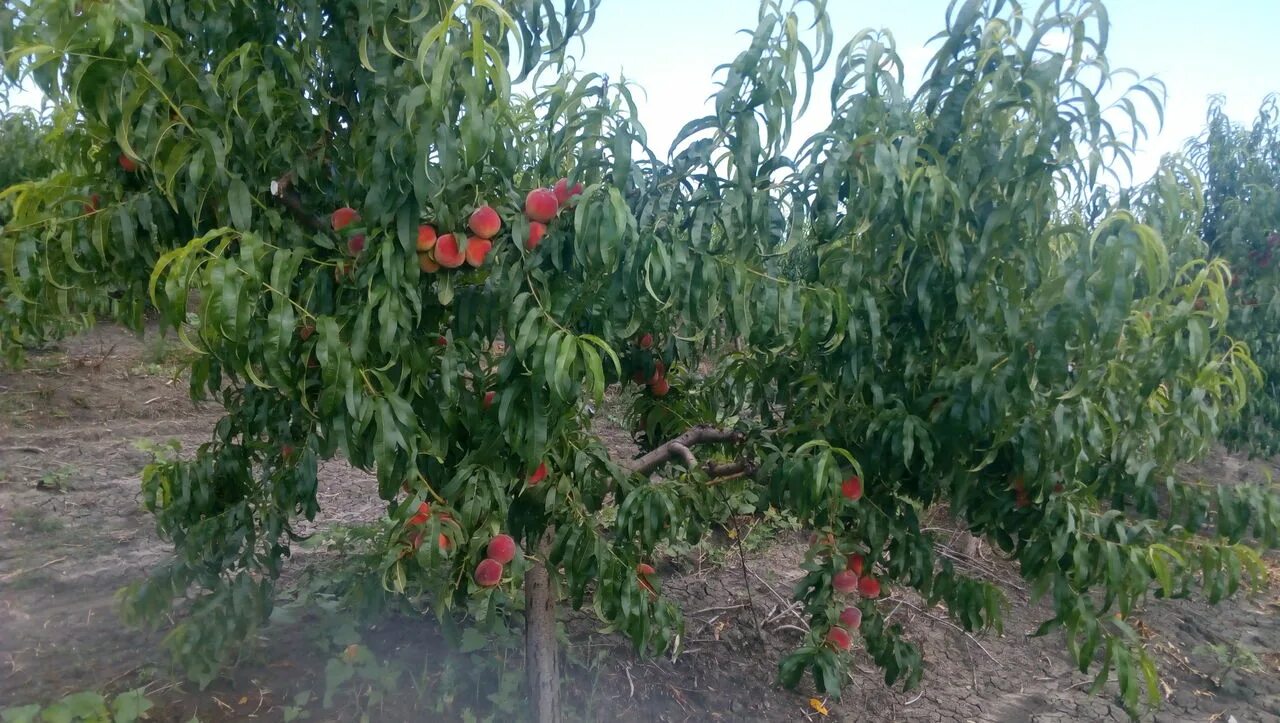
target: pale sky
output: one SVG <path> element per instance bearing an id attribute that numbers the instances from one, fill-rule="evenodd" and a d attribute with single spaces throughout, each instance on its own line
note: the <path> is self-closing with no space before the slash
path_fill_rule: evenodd
<path id="1" fill-rule="evenodd" d="M 1184 141 L 1203 127 L 1209 95 L 1224 93 L 1231 117 L 1251 122 L 1265 94 L 1280 91 L 1280 57 L 1276 53 L 1275 34 L 1280 27 L 1280 0 L 1110 0 L 1107 4 L 1112 23 L 1109 56 L 1113 67 L 1127 67 L 1164 80 L 1168 91 L 1164 129 L 1146 143 L 1135 162 L 1137 178 L 1149 177 L 1162 154 L 1180 149 Z M 736 31 L 756 26 L 757 0 L 603 0 L 595 25 L 589 32 L 579 69 L 626 76 L 644 89 L 637 95 L 642 121 L 650 135 L 650 145 L 663 154 L 683 123 L 708 112 L 707 96 L 713 91 L 714 67 L 730 61 L 749 39 Z M 838 48 L 864 27 L 890 29 L 907 66 L 909 87 L 919 78 L 932 52 L 925 43 L 943 27 L 947 0 L 828 0 Z M 797 124 L 795 135 L 803 137 L 822 127 L 827 119 L 823 98 L 831 75 L 822 76 L 807 117 Z M 14 101 L 38 103 L 37 95 L 25 94 Z M 1038 5 L 1038 0 L 1023 0 L 1029 9 Z M 1150 116 L 1149 126 L 1155 131 L 1156 117 Z"/>
<path id="2" fill-rule="evenodd" d="M 1154 75 L 1167 85 L 1164 128 L 1135 159 L 1135 175 L 1142 180 L 1151 174 L 1162 154 L 1180 149 L 1184 141 L 1203 127 L 1209 96 L 1219 92 L 1227 97 L 1227 112 L 1237 120 L 1252 120 L 1265 94 L 1280 91 L 1280 57 L 1276 53 L 1276 33 L 1280 28 L 1280 0 L 1111 0 L 1106 3 L 1112 22 L 1108 57 L 1113 67 L 1129 67 L 1143 76 Z M 755 0 L 604 0 L 595 25 L 588 33 L 581 69 L 624 75 L 646 89 L 639 97 L 641 117 L 653 148 L 665 151 L 683 122 L 707 113 L 706 97 L 715 89 L 711 77 L 716 66 L 730 61 L 750 39 L 736 30 L 754 27 L 758 5 Z M 935 48 L 925 43 L 943 27 L 948 0 L 827 0 L 839 48 L 863 28 L 890 29 L 906 65 L 909 88 L 920 77 Z M 822 101 L 830 81 L 829 72 L 819 83 L 819 91 L 805 121 L 797 124 L 796 134 L 806 136 L 822 127 L 828 118 Z M 1040 0 L 1024 0 L 1024 7 L 1034 10 Z M 1157 123 L 1153 114 L 1148 124 L 1154 135 Z"/>

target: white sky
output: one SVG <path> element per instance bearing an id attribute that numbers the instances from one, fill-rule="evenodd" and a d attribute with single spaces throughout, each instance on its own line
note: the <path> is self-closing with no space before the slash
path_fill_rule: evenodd
<path id="1" fill-rule="evenodd" d="M 1164 81 L 1168 91 L 1163 132 L 1148 142 L 1135 160 L 1135 175 L 1142 180 L 1151 174 L 1162 154 L 1177 150 L 1202 128 L 1210 95 L 1226 94 L 1228 112 L 1238 120 L 1252 120 L 1265 94 L 1280 91 L 1280 56 L 1276 55 L 1280 25 L 1280 0 L 1108 0 L 1112 28 L 1108 56 L 1113 67 L 1130 67 L 1143 76 L 1154 75 Z M 715 89 L 711 77 L 716 66 L 730 61 L 749 39 L 735 31 L 754 27 L 758 3 L 754 0 L 604 0 L 595 25 L 589 32 L 580 68 L 623 75 L 643 87 L 641 118 L 650 135 L 650 146 L 664 151 L 685 121 L 707 113 L 706 97 Z M 947 0 L 828 0 L 838 47 L 864 28 L 889 28 L 907 67 L 908 83 L 919 78 L 935 48 L 925 43 L 944 26 Z M 816 96 L 807 118 L 794 131 L 802 138 L 823 126 L 827 118 L 821 96 Z M 820 94 L 829 83 L 830 73 L 818 82 Z M 1023 0 L 1023 5 L 1034 10 L 1040 0 Z M 1157 123 L 1153 114 L 1147 124 L 1154 133 Z"/>

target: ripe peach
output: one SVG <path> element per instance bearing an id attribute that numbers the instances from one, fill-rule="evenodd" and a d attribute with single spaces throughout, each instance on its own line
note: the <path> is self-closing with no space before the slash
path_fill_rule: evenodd
<path id="1" fill-rule="evenodd" d="M 410 519 L 408 523 L 410 526 L 423 524 L 427 522 L 430 516 L 430 507 L 428 503 L 424 502 L 419 505 L 417 513 Z"/>
<path id="2" fill-rule="evenodd" d="M 430 251 L 435 247 L 437 239 L 437 233 L 435 228 L 430 225 L 420 225 L 417 232 L 416 249 L 419 253 L 424 253 Z"/>
<path id="3" fill-rule="evenodd" d="M 430 254 L 424 253 L 418 254 L 420 270 L 424 273 L 434 273 L 440 270 L 440 265 L 432 258 Z"/>
<path id="4" fill-rule="evenodd" d="M 664 378 L 660 378 L 650 384 L 650 390 L 655 397 L 664 397 L 670 392 L 670 384 L 668 380 Z"/>
<path id="5" fill-rule="evenodd" d="M 656 590 L 647 578 L 655 573 L 654 567 L 646 563 L 639 563 L 636 568 L 638 584 L 650 594 L 651 599 L 656 599 L 657 595 Z"/>
<path id="6" fill-rule="evenodd" d="M 488 205 L 484 205 L 474 210 L 469 219 L 469 226 L 475 235 L 484 239 L 490 239 L 497 234 L 501 227 L 501 221 L 496 211 Z"/>
<path id="7" fill-rule="evenodd" d="M 83 205 L 83 213 L 87 215 L 95 212 L 99 209 L 101 202 L 101 198 L 99 194 L 95 193 L 90 196 L 90 200 Z"/>
<path id="8" fill-rule="evenodd" d="M 441 267 L 452 269 L 462 266 L 466 259 L 457 239 L 453 234 L 446 234 L 438 237 L 435 248 L 435 260 Z"/>
<path id="9" fill-rule="evenodd" d="M 448 341 L 447 336 L 441 335 L 437 337 L 436 342 L 437 346 L 443 347 L 448 345 Z"/>
<path id="10" fill-rule="evenodd" d="M 852 638 L 848 631 L 843 628 L 837 626 L 830 629 L 827 634 L 826 639 L 827 643 L 838 650 L 845 651 L 849 650 L 852 644 Z"/>
<path id="11" fill-rule="evenodd" d="M 648 382 L 650 385 L 654 384 L 659 380 L 664 378 L 666 369 L 664 362 L 660 359 L 655 361 L 655 368 L 653 374 L 649 377 Z"/>
<path id="12" fill-rule="evenodd" d="M 441 552 L 446 552 L 450 550 L 452 546 L 452 544 L 448 537 L 443 532 L 438 535 L 437 543 Z"/>
<path id="13" fill-rule="evenodd" d="M 881 587 L 879 582 L 874 578 L 869 576 L 865 576 L 857 580 L 857 589 L 860 594 L 865 597 L 874 598 L 879 597 L 881 593 Z"/>
<path id="14" fill-rule="evenodd" d="M 483 397 L 483 403 L 482 401 L 483 408 L 487 409 L 491 407 L 496 395 L 496 391 L 486 391 Z"/>
<path id="15" fill-rule="evenodd" d="M 848 594 L 853 592 L 859 588 L 859 579 L 857 575 L 848 570 L 838 572 L 834 575 L 832 581 L 833 587 L 836 591 L 844 594 Z"/>
<path id="16" fill-rule="evenodd" d="M 546 478 L 548 474 L 548 468 L 544 460 L 528 478 L 528 486 L 536 486 Z"/>
<path id="17" fill-rule="evenodd" d="M 577 195 L 580 195 L 583 191 L 583 186 L 580 182 L 575 184 L 572 188 L 569 187 L 567 178 L 561 178 L 554 186 L 553 191 L 559 205 L 563 206 L 568 200 Z"/>
<path id="18" fill-rule="evenodd" d="M 636 341 L 640 349 L 650 349 L 653 344 L 653 336 L 649 333 L 645 333 Z"/>
<path id="19" fill-rule="evenodd" d="M 848 556 L 846 569 L 853 572 L 856 575 L 860 576 L 863 574 L 865 561 L 862 555 L 856 553 Z"/>
<path id="20" fill-rule="evenodd" d="M 861 498 L 863 491 L 863 487 L 862 482 L 858 476 L 854 475 L 844 481 L 841 486 L 841 492 L 844 497 L 849 500 L 856 501 Z"/>
<path id="21" fill-rule="evenodd" d="M 558 202 L 553 191 L 543 188 L 539 188 L 529 192 L 525 202 L 525 215 L 530 219 L 544 224 L 550 222 L 556 215 L 558 211 Z"/>
<path id="22" fill-rule="evenodd" d="M 299 333 L 300 339 L 305 342 L 315 333 L 315 326 L 312 324 L 306 324 L 300 328 Z"/>
<path id="23" fill-rule="evenodd" d="M 138 163 L 124 153 L 120 153 L 117 160 L 121 168 L 128 173 L 132 173 L 138 170 Z"/>
<path id="24" fill-rule="evenodd" d="M 845 608 L 839 615 L 839 621 L 843 627 L 849 630 L 855 630 L 859 628 L 862 617 L 862 613 L 858 608 L 850 606 Z"/>
<path id="25" fill-rule="evenodd" d="M 484 263 L 485 259 L 492 247 L 492 242 L 487 239 L 477 236 L 472 236 L 468 241 L 465 253 L 466 263 L 475 268 L 479 268 Z"/>
<path id="26" fill-rule="evenodd" d="M 501 580 L 503 569 L 503 565 L 494 559 L 487 558 L 480 562 L 475 571 L 474 576 L 476 583 L 483 587 L 492 587 L 498 585 Z"/>
<path id="27" fill-rule="evenodd" d="M 365 236 L 362 234 L 356 234 L 349 239 L 347 243 L 348 251 L 351 255 L 356 256 L 363 252 L 365 245 Z"/>
<path id="28" fill-rule="evenodd" d="M 333 230 L 338 231 L 355 222 L 359 221 L 360 217 L 357 211 L 349 207 L 343 207 L 334 211 L 331 216 L 331 226 Z"/>
<path id="29" fill-rule="evenodd" d="M 487 546 L 487 558 L 504 565 L 510 562 L 515 557 L 516 549 L 516 544 L 514 540 L 510 535 L 505 534 L 501 534 L 494 537 Z"/>
<path id="30" fill-rule="evenodd" d="M 525 243 L 525 248 L 530 251 L 535 250 L 539 245 L 546 232 L 546 228 L 545 224 L 532 220 L 529 224 L 529 235 Z"/>

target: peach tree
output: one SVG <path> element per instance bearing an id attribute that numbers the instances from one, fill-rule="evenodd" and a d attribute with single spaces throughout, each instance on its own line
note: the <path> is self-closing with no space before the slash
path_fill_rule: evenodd
<path id="1" fill-rule="evenodd" d="M 37 241 L 33 235 L 12 233 L 0 245 L 8 261 L 0 272 L 0 357 L 11 363 L 20 363 L 25 348 L 82 326 L 82 314 L 104 307 L 106 296 L 74 286 L 49 283 L 50 277 L 40 267 Z M 27 108 L 14 107 L 0 111 L 0 148 L 4 148 L 4 163 L 0 168 L 0 189 L 47 177 L 54 171 L 54 164 L 45 144 L 46 138 L 57 131 L 52 119 Z M 0 230 L 12 226 L 10 220 L 15 211 L 11 197 L 0 195 Z"/>
<path id="2" fill-rule="evenodd" d="M 1055 612 L 1040 632 L 1060 628 L 1079 667 L 1115 677 L 1126 706 L 1155 693 L 1155 667 L 1128 619 L 1148 596 L 1221 598 L 1262 574 L 1252 542 L 1276 543 L 1275 491 L 1182 480 L 1174 465 L 1201 452 L 1246 399 L 1253 369 L 1247 348 L 1226 336 L 1228 267 L 1205 259 L 1197 238 L 1200 197 L 1170 168 L 1122 208 L 1092 205 L 1110 168 L 1125 161 L 1144 128 L 1139 104 L 1159 97 L 1106 63 L 1108 16 L 1097 1 L 1048 2 L 1036 12 L 998 0 L 952 5 L 921 88 L 910 94 L 890 35 L 864 31 L 838 47 L 821 0 L 765 0 L 744 51 L 720 69 L 710 114 L 688 122 L 668 153 L 651 151 L 628 86 L 597 74 L 569 72 L 565 54 L 592 24 L 598 2 L 578 0 L 302 0 L 287 2 L 23 1 L 0 11 L 0 41 L 10 82 L 33 81 L 69 120 L 52 175 L 8 190 L 18 209 L 3 244 L 31 244 L 46 283 L 82 288 L 106 280 L 137 305 L 148 299 L 193 348 L 191 395 L 226 408 L 209 441 L 186 458 L 159 459 L 143 472 L 144 498 L 176 554 L 123 597 L 129 616 L 156 622 L 181 602 L 182 616 L 165 641 L 198 680 L 209 681 L 266 619 L 299 522 L 318 514 L 318 464 L 336 456 L 372 473 L 391 520 L 382 564 L 385 587 L 446 615 L 488 621 L 524 606 L 530 691 L 539 720 L 559 719 L 555 604 L 586 605 L 648 653 L 680 646 L 680 613 L 663 595 L 652 557 L 661 544 L 696 539 L 727 512 L 712 493 L 722 490 L 792 513 L 816 532 L 797 588 L 812 629 L 780 666 L 782 681 L 838 694 L 856 636 L 890 683 L 919 681 L 922 656 L 876 601 L 910 587 L 970 630 L 1000 625 L 1001 592 L 940 557 L 922 516 L 939 506 L 1014 561 Z M 589 410 L 612 387 L 626 389 L 643 455 L 618 459 L 594 431 Z M 828 108 L 830 124 L 806 140 L 791 131 L 812 101 Z M 814 88 L 816 71 L 834 68 L 830 89 Z"/>
<path id="3" fill-rule="evenodd" d="M 1241 417 L 1228 426 L 1225 442 L 1263 454 L 1274 454 L 1280 447 L 1280 346 L 1275 331 L 1280 323 L 1280 201 L 1280 107 L 1274 95 L 1266 99 L 1251 127 L 1233 121 L 1224 113 L 1220 98 L 1211 104 L 1204 132 L 1188 144 L 1188 153 L 1203 186 L 1206 206 L 1201 231 L 1211 253 L 1227 260 L 1232 268 L 1228 333 L 1248 343 L 1255 361 L 1265 374 L 1264 386 L 1251 396 Z"/>

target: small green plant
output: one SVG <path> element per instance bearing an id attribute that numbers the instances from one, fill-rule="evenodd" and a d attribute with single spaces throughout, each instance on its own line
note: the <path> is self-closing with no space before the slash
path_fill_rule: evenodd
<path id="1" fill-rule="evenodd" d="M 83 691 L 71 694 L 46 706 L 34 704 L 0 710 L 0 721 L 7 723 L 131 723 L 145 718 L 154 703 L 145 695 L 143 687 L 117 694 L 111 700 L 98 691 Z"/>
<path id="2" fill-rule="evenodd" d="M 71 478 L 76 474 L 77 468 L 73 465 L 63 465 L 56 469 L 45 472 L 36 483 L 36 487 L 41 490 L 62 493 L 71 489 L 69 482 Z"/>
<path id="3" fill-rule="evenodd" d="M 1216 644 L 1209 644 L 1198 646 L 1193 650 L 1196 654 L 1210 655 L 1216 664 L 1216 671 L 1208 676 L 1216 686 L 1221 686 L 1232 674 L 1251 675 L 1259 673 L 1263 670 L 1263 663 L 1252 650 L 1236 642 L 1227 642 Z"/>

